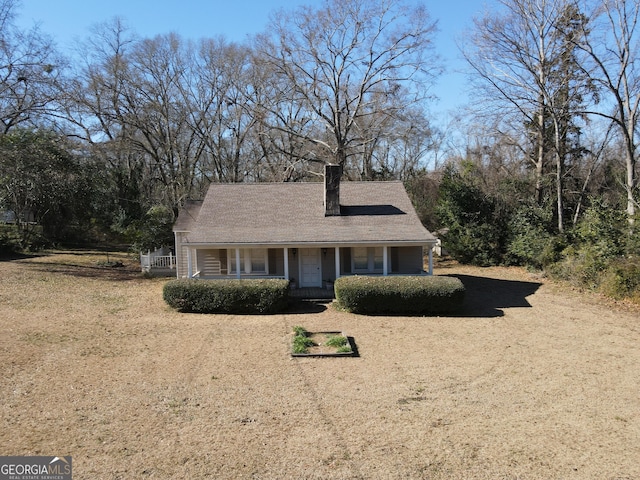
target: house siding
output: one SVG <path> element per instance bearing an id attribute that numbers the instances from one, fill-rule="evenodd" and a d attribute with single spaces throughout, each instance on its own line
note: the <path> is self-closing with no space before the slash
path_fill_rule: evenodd
<path id="1" fill-rule="evenodd" d="M 187 261 L 188 255 L 188 250 L 187 246 L 183 242 L 184 234 L 181 232 L 176 232 L 175 235 L 176 244 L 175 246 L 177 258 L 176 269 L 176 273 L 178 278 L 186 277 L 188 274 L 188 265 Z"/>
<path id="2" fill-rule="evenodd" d="M 388 273 L 393 274 L 417 274 L 423 272 L 423 248 L 419 246 L 407 246 L 405 247 L 389 247 L 388 252 Z M 228 249 L 223 248 L 219 249 L 199 249 L 192 252 L 193 273 L 200 272 L 200 276 L 204 278 L 222 275 L 230 275 L 228 268 Z M 352 247 L 340 247 L 340 273 L 336 276 L 335 265 L 335 247 L 325 248 L 321 250 L 321 258 L 322 280 L 334 279 L 338 276 L 353 274 L 352 257 Z M 284 277 L 284 248 L 269 248 L 267 252 L 268 258 L 268 275 L 278 277 Z M 176 251 L 180 251 L 177 264 L 177 275 L 179 279 L 188 275 L 187 245 L 183 243 L 182 234 L 176 232 Z M 289 263 L 289 278 L 294 279 L 299 275 L 299 254 L 293 255 L 293 248 L 288 248 Z M 219 262 L 220 270 L 216 262 Z M 375 274 L 381 274 L 377 270 Z"/>
<path id="3" fill-rule="evenodd" d="M 409 246 L 407 247 L 390 247 L 388 250 L 388 272 L 391 274 L 415 274 L 423 272 L 423 250 L 421 246 Z M 341 260 L 341 275 L 348 275 L 353 274 L 352 263 L 352 248 L 342 248 L 340 252 Z M 328 272 L 335 274 L 335 267 L 330 266 L 328 261 L 323 263 L 323 269 L 326 262 Z M 331 261 L 334 266 L 334 255 L 331 253 Z M 329 254 L 326 255 L 328 260 Z"/>
<path id="4" fill-rule="evenodd" d="M 284 276 L 284 249 L 272 249 L 268 249 L 269 274 L 275 276 Z"/>
<path id="5" fill-rule="evenodd" d="M 342 274 L 347 274 L 347 275 L 352 273 L 351 258 L 351 248 L 342 248 L 340 254 Z"/>
<path id="6" fill-rule="evenodd" d="M 321 251 L 321 261 L 322 277 L 323 281 L 326 280 L 335 280 L 336 276 L 335 267 L 335 248 L 327 248 Z"/>
<path id="7" fill-rule="evenodd" d="M 394 271 L 394 273 L 407 274 L 417 274 L 423 272 L 423 248 L 420 246 L 415 246 L 413 247 L 398 247 L 396 263 L 397 267 Z"/>
<path id="8" fill-rule="evenodd" d="M 198 250 L 197 259 L 197 269 L 202 277 L 216 276 L 227 273 L 227 249 L 202 249 Z"/>

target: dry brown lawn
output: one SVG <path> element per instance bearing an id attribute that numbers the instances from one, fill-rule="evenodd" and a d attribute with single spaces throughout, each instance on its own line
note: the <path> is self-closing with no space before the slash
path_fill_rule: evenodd
<path id="1" fill-rule="evenodd" d="M 133 260 L 111 254 L 125 263 L 127 268 L 99 268 L 105 254 L 58 252 L 36 257 L 0 262 L 0 455 L 72 455 L 75 479 L 240 479 L 640 479 L 640 312 L 635 308 L 603 302 L 599 297 L 570 290 L 517 269 L 440 266 L 435 273 L 460 276 L 469 292 L 463 312 L 455 317 L 392 317 L 351 315 L 326 304 L 312 305 L 284 314 L 269 316 L 199 315 L 175 313 L 162 302 L 163 279 L 142 279 Z M 343 331 L 356 340 L 359 358 L 290 358 L 288 337 L 295 324 L 317 331 Z"/>

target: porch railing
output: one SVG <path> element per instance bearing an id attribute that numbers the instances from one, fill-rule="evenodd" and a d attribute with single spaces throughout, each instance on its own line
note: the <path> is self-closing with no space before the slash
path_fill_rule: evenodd
<path id="1" fill-rule="evenodd" d="M 140 258 L 141 264 L 143 271 L 150 271 L 155 269 L 174 270 L 176 267 L 176 257 L 172 255 L 164 256 L 157 256 L 146 254 L 141 254 Z"/>

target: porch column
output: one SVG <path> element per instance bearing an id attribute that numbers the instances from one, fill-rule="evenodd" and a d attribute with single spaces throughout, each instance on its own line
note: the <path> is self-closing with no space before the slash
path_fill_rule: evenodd
<path id="1" fill-rule="evenodd" d="M 383 246 L 383 276 L 387 276 L 388 274 L 388 248 L 385 244 L 385 246 Z"/>
<path id="2" fill-rule="evenodd" d="M 187 278 L 191 279 L 193 276 L 192 252 L 191 248 L 187 246 Z"/>
<path id="3" fill-rule="evenodd" d="M 340 277 L 340 247 L 335 247 L 335 277 L 336 279 Z"/>
<path id="4" fill-rule="evenodd" d="M 178 265 L 178 258 L 177 253 L 179 252 L 183 252 L 182 238 L 180 234 L 178 232 L 174 232 L 175 249 L 176 255 L 176 278 L 179 279 L 181 274 L 182 274 L 180 265 Z M 181 258 L 182 260 L 182 255 Z"/>
<path id="5" fill-rule="evenodd" d="M 288 252 L 288 248 L 284 246 L 284 275 L 286 280 L 289 280 L 289 267 Z"/>
<path id="6" fill-rule="evenodd" d="M 433 246 L 430 246 L 428 253 L 428 273 L 429 275 L 433 275 Z"/>
<path id="7" fill-rule="evenodd" d="M 236 267 L 236 278 L 239 280 L 241 278 L 241 274 L 240 255 L 240 249 L 236 247 L 235 251 Z"/>

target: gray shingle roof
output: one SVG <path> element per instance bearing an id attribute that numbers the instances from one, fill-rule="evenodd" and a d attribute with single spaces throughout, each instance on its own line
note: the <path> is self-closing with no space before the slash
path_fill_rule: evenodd
<path id="1" fill-rule="evenodd" d="M 174 232 L 181 231 L 179 232 L 190 231 L 197 220 L 198 215 L 203 202 L 202 201 L 188 200 L 185 206 L 179 214 L 178 218 L 177 218 L 173 228 Z"/>
<path id="2" fill-rule="evenodd" d="M 174 227 L 174 231 L 189 231 L 185 238 L 189 243 L 226 245 L 241 244 L 287 245 L 308 244 L 406 243 L 425 244 L 435 242 L 435 237 L 423 227 L 401 182 L 342 182 L 340 186 L 341 216 L 324 217 L 324 187 L 322 183 L 211 184 L 204 200 L 200 206 L 196 205 L 181 213 Z"/>

